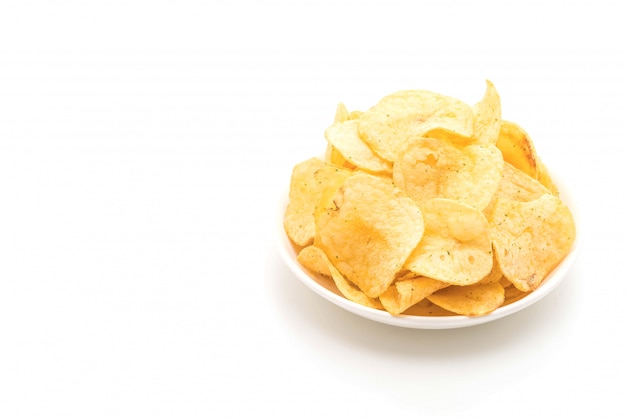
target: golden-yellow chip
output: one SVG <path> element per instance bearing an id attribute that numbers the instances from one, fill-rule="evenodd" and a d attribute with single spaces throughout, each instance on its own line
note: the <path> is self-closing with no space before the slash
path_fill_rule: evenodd
<path id="1" fill-rule="evenodd" d="M 546 277 L 561 261 L 570 251 L 573 245 L 576 233 L 573 216 L 567 206 L 557 197 L 548 193 L 534 200 L 526 202 L 513 201 L 502 198 L 496 200 L 490 220 L 491 226 L 491 234 L 496 257 L 503 275 L 518 289 L 525 292 L 536 290 Z"/>
<path id="2" fill-rule="evenodd" d="M 328 143 L 325 154 L 326 161 L 330 164 L 334 166 L 347 169 L 352 170 L 356 169 L 356 167 L 343 157 L 343 156 L 335 147 Z"/>
<path id="3" fill-rule="evenodd" d="M 331 277 L 336 287 L 343 296 L 347 299 L 367 307 L 378 309 L 382 309 L 382 305 L 378 299 L 371 298 L 367 296 L 357 287 L 346 279 L 334 266 L 330 261 L 324 251 L 315 246 L 307 246 L 298 255 L 298 260 L 307 268 L 316 274 L 318 274 Z"/>
<path id="4" fill-rule="evenodd" d="M 450 286 L 440 290 L 428 296 L 428 300 L 445 309 L 461 315 L 472 316 L 479 316 L 488 314 L 504 304 L 505 298 L 505 291 L 498 281 L 484 284 L 480 283 L 467 286 Z"/>
<path id="5" fill-rule="evenodd" d="M 482 212 L 472 207 L 453 200 L 441 198 L 435 198 L 424 202 L 420 206 L 424 219 L 425 229 L 421 241 L 405 263 L 405 268 L 417 274 L 435 279 L 452 285 L 468 285 L 476 283 L 491 272 L 493 263 L 492 247 L 489 232 L 489 225 Z"/>
<path id="6" fill-rule="evenodd" d="M 504 197 L 510 200 L 524 202 L 534 200 L 551 191 L 537 180 L 531 177 L 507 162 L 503 166 L 502 178 L 499 184 L 498 189 L 496 194 L 500 197 Z"/>
<path id="7" fill-rule="evenodd" d="M 340 167 L 347 168 L 351 170 L 357 168 L 344 158 L 344 156 L 330 143 L 328 143 L 326 149 L 325 157 L 327 162 L 333 165 Z M 344 103 L 339 103 L 337 106 L 335 115 L 334 119 L 334 123 L 340 123 L 346 121 L 350 119 L 350 113 Z"/>
<path id="8" fill-rule="evenodd" d="M 395 161 L 409 140 L 425 136 L 429 132 L 439 128 L 457 135 L 470 137 L 472 133 L 473 121 L 472 108 L 467 104 L 455 98 L 424 90 L 405 90 L 387 96 L 369 110 L 363 113 L 359 120 L 359 132 L 363 140 L 381 157 L 391 162 Z"/>
<path id="9" fill-rule="evenodd" d="M 289 196 L 289 201 L 284 218 L 284 227 L 287 234 L 294 243 L 299 246 L 305 246 L 311 244 L 315 235 L 315 229 L 314 211 L 318 200 L 325 189 L 325 185 L 319 182 L 315 178 L 315 171 L 328 165 L 318 158 L 312 158 L 298 164 L 293 168 Z"/>
<path id="10" fill-rule="evenodd" d="M 495 252 L 494 252 L 492 265 L 492 269 L 489 274 L 482 278 L 478 283 L 483 284 L 494 282 L 500 282 L 505 279 L 498 263 L 495 257 Z"/>
<path id="11" fill-rule="evenodd" d="M 537 154 L 533 143 L 526 131 L 518 125 L 509 121 L 503 121 L 501 125 L 496 144 L 501 151 L 506 161 L 531 177 L 536 179 L 537 169 Z"/>
<path id="12" fill-rule="evenodd" d="M 524 292 L 518 289 L 514 286 L 505 278 L 501 279 L 501 284 L 505 290 L 505 304 L 510 304 L 519 300 L 525 297 L 529 292 Z"/>
<path id="13" fill-rule="evenodd" d="M 350 113 L 344 103 L 339 103 L 337 106 L 334 119 L 334 123 L 338 123 L 346 121 L 349 119 Z"/>
<path id="14" fill-rule="evenodd" d="M 321 201 L 316 212 L 317 235 L 316 243 L 327 255 L 333 264 L 345 278 L 356 285 L 369 297 L 376 298 L 387 289 L 421 238 L 424 228 L 423 220 L 420 209 L 414 201 L 400 193 L 390 180 L 364 173 L 356 173 L 346 179 L 337 192 L 331 194 Z"/>
<path id="15" fill-rule="evenodd" d="M 328 142 L 335 149 L 353 166 L 374 173 L 384 173 L 391 174 L 391 163 L 383 159 L 373 152 L 369 146 L 360 138 L 358 131 L 358 120 L 348 120 L 341 122 L 337 122 L 330 126 L 325 132 L 325 136 Z"/>
<path id="16" fill-rule="evenodd" d="M 323 251 L 313 245 L 305 247 L 297 254 L 297 261 L 314 274 L 328 277 L 332 277 L 332 275 L 329 262 Z"/>
<path id="17" fill-rule="evenodd" d="M 417 202 L 421 202 L 438 197 L 455 200 L 482 210 L 489 204 L 502 178 L 503 160 L 500 152 L 494 145 L 471 145 L 460 148 L 444 140 L 429 138 L 420 138 L 409 141 L 394 165 L 393 174 L 393 179 L 396 185 L 404 190 Z"/>
<path id="18" fill-rule="evenodd" d="M 472 138 L 475 143 L 482 144 L 493 145 L 497 143 L 500 134 L 502 122 L 501 111 L 501 102 L 500 97 L 493 83 L 487 80 L 487 86 L 483 99 L 473 106 L 474 117 Z"/>
<path id="19" fill-rule="evenodd" d="M 400 314 L 421 301 L 434 292 L 450 285 L 440 281 L 426 277 L 420 276 L 410 273 L 408 278 L 404 277 L 400 279 L 390 286 L 385 292 L 381 294 L 379 298 L 385 310 L 394 315 Z"/>

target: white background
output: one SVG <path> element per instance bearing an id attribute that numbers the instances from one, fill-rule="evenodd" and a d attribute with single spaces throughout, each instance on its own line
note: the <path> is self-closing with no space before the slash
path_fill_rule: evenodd
<path id="1" fill-rule="evenodd" d="M 69 1 L 3 1 L 0 5 L 0 412 L 1 417 L 208 417 L 275 416 L 323 417 L 418 416 L 431 417 L 624 416 L 625 360 L 624 222 L 625 58 L 623 14 L 617 1 L 379 1 L 83 1 Z M 527 128 L 545 162 L 569 184 L 579 207 L 584 245 L 571 274 L 555 292 L 527 310 L 489 324 L 458 330 L 424 331 L 395 328 L 356 317 L 319 298 L 291 276 L 277 254 L 274 237 L 278 204 L 294 164 L 325 149 L 323 131 L 332 121 L 337 102 L 365 111 L 384 95 L 399 89 L 424 88 L 474 102 L 483 95 L 485 78 L 493 81 L 502 96 L 504 117 Z"/>

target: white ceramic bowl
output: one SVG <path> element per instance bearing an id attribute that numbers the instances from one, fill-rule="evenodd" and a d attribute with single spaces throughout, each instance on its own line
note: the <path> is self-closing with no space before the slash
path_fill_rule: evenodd
<path id="1" fill-rule="evenodd" d="M 419 329 L 446 329 L 468 327 L 493 321 L 510 315 L 534 304 L 550 293 L 564 280 L 573 264 L 580 248 L 581 236 L 580 218 L 576 210 L 574 198 L 566 187 L 556 178 L 555 183 L 559 188 L 561 198 L 571 210 L 577 225 L 577 236 L 571 251 L 565 259 L 549 275 L 538 289 L 519 300 L 499 308 L 487 315 L 475 317 L 459 316 L 430 316 L 404 315 L 392 315 L 387 312 L 363 306 L 347 299 L 338 293 L 329 280 L 320 280 L 311 274 L 298 263 L 295 251 L 283 228 L 283 218 L 288 200 L 288 192 L 285 193 L 279 205 L 277 228 L 279 251 L 284 261 L 296 278 L 321 297 L 348 311 L 360 316 L 377 322 L 400 327 Z"/>

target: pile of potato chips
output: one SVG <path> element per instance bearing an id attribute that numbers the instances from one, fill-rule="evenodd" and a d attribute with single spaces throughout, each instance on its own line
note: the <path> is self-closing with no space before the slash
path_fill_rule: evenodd
<path id="1" fill-rule="evenodd" d="M 538 288 L 547 276 L 571 250 L 576 233 L 573 216 L 561 199 L 528 134 L 519 125 L 502 119 L 500 97 L 493 84 L 487 80 L 486 92 L 480 101 L 472 105 L 448 96 L 424 90 L 399 91 L 385 97 L 367 111 L 349 111 L 339 103 L 334 122 L 325 132 L 327 151 L 324 159 L 315 157 L 297 164 L 293 170 L 283 227 L 298 253 L 297 260 L 313 275 L 328 278 L 347 299 L 369 307 L 385 310 L 392 314 L 480 316 L 519 299 Z"/>

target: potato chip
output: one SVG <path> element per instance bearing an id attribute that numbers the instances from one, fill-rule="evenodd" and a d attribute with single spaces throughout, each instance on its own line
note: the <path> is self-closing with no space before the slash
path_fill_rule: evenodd
<path id="1" fill-rule="evenodd" d="M 434 304 L 426 298 L 417 303 L 401 313 L 404 315 L 427 316 L 453 316 L 457 315 L 456 313 L 449 311 Z"/>
<path id="2" fill-rule="evenodd" d="M 508 162 L 531 177 L 536 179 L 537 171 L 537 154 L 533 143 L 528 134 L 519 125 L 509 121 L 503 121 L 500 130 L 496 145 L 502 152 L 504 160 Z"/>
<path id="3" fill-rule="evenodd" d="M 337 106 L 335 115 L 334 119 L 334 123 L 338 123 L 346 121 L 349 119 L 349 112 L 347 108 L 344 104 L 340 102 Z"/>
<path id="4" fill-rule="evenodd" d="M 333 266 L 329 260 L 329 269 L 334 282 L 339 290 L 347 299 L 364 306 L 376 309 L 383 309 L 383 307 L 379 300 L 368 296 L 356 286 L 345 278 L 338 269 Z"/>
<path id="5" fill-rule="evenodd" d="M 492 265 L 492 269 L 489 274 L 488 274 L 477 283 L 484 284 L 495 282 L 501 282 L 504 277 L 499 265 L 495 257 L 495 253 L 494 251 Z"/>
<path id="6" fill-rule="evenodd" d="M 289 199 L 283 223 L 286 232 L 289 238 L 298 246 L 305 246 L 311 244 L 315 235 L 315 227 L 314 212 L 317 201 L 325 188 L 325 185 L 317 181 L 314 176 L 316 170 L 326 166 L 325 162 L 318 158 L 312 158 L 296 165 L 292 171 Z"/>
<path id="7" fill-rule="evenodd" d="M 431 138 L 421 138 L 409 141 L 393 168 L 393 179 L 396 185 L 407 192 L 415 201 L 422 202 L 437 197 L 452 199 L 482 210 L 489 204 L 502 178 L 503 161 L 501 153 L 495 146 L 479 145 L 472 145 L 460 148 L 445 141 Z"/>
<path id="8" fill-rule="evenodd" d="M 559 196 L 559 191 L 551 176 L 547 167 L 538 157 L 537 159 L 537 174 L 536 176 L 538 181 L 544 186 L 553 194 L 556 196 Z"/>
<path id="9" fill-rule="evenodd" d="M 360 138 L 358 131 L 358 120 L 348 120 L 335 123 L 325 130 L 325 137 L 330 144 L 352 165 L 364 170 L 375 173 L 384 173 L 391 174 L 391 163 L 383 159 L 373 152 L 369 146 Z"/>
<path id="10" fill-rule="evenodd" d="M 557 196 L 559 195 L 558 189 L 551 177 L 546 166 L 539 157 L 533 142 L 527 132 L 519 125 L 509 121 L 503 121 L 497 143 L 497 147 L 503 152 L 504 159 L 518 169 L 537 180 L 553 194 Z"/>
<path id="11" fill-rule="evenodd" d="M 325 253 L 346 279 L 353 283 L 369 297 L 376 298 L 390 285 L 408 257 L 422 237 L 424 226 L 420 209 L 414 201 L 400 193 L 390 180 L 364 173 L 357 173 L 348 177 L 337 192 L 324 196 L 316 212 L 316 223 L 318 228 L 315 242 Z"/>
<path id="12" fill-rule="evenodd" d="M 518 289 L 509 282 L 507 287 L 503 286 L 505 290 L 505 299 L 504 306 L 515 302 L 527 296 L 529 292 L 524 292 Z"/>
<path id="13" fill-rule="evenodd" d="M 297 261 L 315 275 L 320 275 L 328 277 L 331 277 L 331 272 L 329 268 L 329 264 L 327 258 L 323 252 L 323 251 L 313 245 L 305 247 L 297 254 Z"/>
<path id="14" fill-rule="evenodd" d="M 363 112 L 358 110 L 353 111 L 349 112 L 348 118 L 349 120 L 353 120 L 360 119 L 361 115 L 362 117 Z"/>
<path id="15" fill-rule="evenodd" d="M 330 165 L 327 165 L 314 171 L 314 178 L 317 184 L 323 189 L 322 192 L 314 197 L 316 204 L 314 210 L 314 223 L 317 222 L 318 215 L 326 210 L 322 202 L 328 202 L 341 187 L 347 178 L 354 174 L 353 171 L 343 168 Z M 316 223 L 315 238 L 316 242 L 319 238 L 317 236 L 319 232 L 319 229 Z"/>
<path id="16" fill-rule="evenodd" d="M 502 286 L 502 287 L 506 289 L 510 287 L 514 287 L 512 284 L 506 277 L 502 276 L 499 282 Z"/>
<path id="17" fill-rule="evenodd" d="M 325 157 L 326 162 L 334 166 L 344 168 L 350 170 L 355 170 L 357 167 L 352 164 L 344 158 L 342 154 L 334 147 L 329 143 L 328 143 L 326 148 Z"/>
<path id="18" fill-rule="evenodd" d="M 485 284 L 480 283 L 466 286 L 449 286 L 434 293 L 427 297 L 429 301 L 445 309 L 461 315 L 472 316 L 479 316 L 488 314 L 504 304 L 505 296 L 505 290 L 497 281 Z"/>
<path id="19" fill-rule="evenodd" d="M 335 285 L 341 294 L 348 299 L 361 305 L 377 309 L 383 309 L 382 305 L 379 300 L 367 296 L 353 284 L 347 280 L 333 265 L 323 250 L 314 246 L 310 246 L 302 249 L 298 256 L 298 261 L 300 261 L 313 273 L 331 277 Z"/>
<path id="20" fill-rule="evenodd" d="M 501 102 L 500 97 L 495 87 L 492 82 L 487 81 L 487 87 L 483 98 L 477 103 L 473 107 L 474 120 L 473 125 L 473 132 L 472 137 L 475 143 L 482 144 L 493 145 L 497 142 L 501 128 L 502 123 L 501 114 Z"/>
<path id="21" fill-rule="evenodd" d="M 548 189 L 539 182 L 520 170 L 516 168 L 509 163 L 505 162 L 503 168 L 502 178 L 492 200 L 483 212 L 490 223 L 493 216 L 494 203 L 499 199 L 504 199 L 521 202 L 526 202 L 534 200 L 545 194 L 552 193 Z"/>
<path id="22" fill-rule="evenodd" d="M 386 291 L 381 294 L 379 298 L 385 310 L 394 315 L 398 315 L 419 302 L 434 292 L 447 286 L 447 284 L 437 280 L 426 277 L 416 275 L 411 273 L 408 278 L 402 278 L 393 283 Z"/>
<path id="23" fill-rule="evenodd" d="M 348 110 L 344 103 L 339 102 L 337 106 L 335 115 L 334 119 L 334 123 L 344 122 L 348 120 L 352 120 L 359 119 L 363 112 L 361 111 L 348 111 Z"/>
<path id="24" fill-rule="evenodd" d="M 490 273 L 493 263 L 492 247 L 489 235 L 489 226 L 482 212 L 472 207 L 450 199 L 434 198 L 421 204 L 422 213 L 424 220 L 425 230 L 421 241 L 405 263 L 405 268 L 417 274 L 435 279 L 449 284 L 460 285 L 468 285 L 476 283 Z"/>
<path id="25" fill-rule="evenodd" d="M 490 219 L 492 240 L 496 257 L 504 276 L 518 289 L 525 292 L 537 289 L 547 276 L 571 250 L 576 234 L 573 217 L 567 206 L 557 197 L 548 193 L 534 200 L 526 202 L 519 202 L 501 198 L 496 199 Z"/>
<path id="26" fill-rule="evenodd" d="M 376 154 L 389 161 L 394 163 L 409 140 L 422 137 L 427 133 L 436 129 L 442 129 L 456 135 L 470 137 L 473 129 L 473 116 L 471 107 L 462 101 L 444 95 L 422 90 L 405 90 L 388 95 L 370 109 L 362 114 L 359 120 L 359 133 L 364 142 L 368 144 Z"/>
<path id="27" fill-rule="evenodd" d="M 496 195 L 511 200 L 523 202 L 534 200 L 550 192 L 547 188 L 538 181 L 505 161 L 503 168 L 502 178 L 497 190 Z"/>

